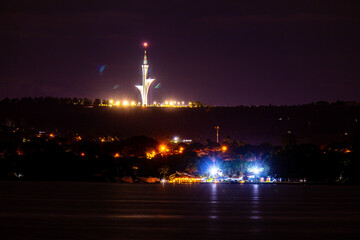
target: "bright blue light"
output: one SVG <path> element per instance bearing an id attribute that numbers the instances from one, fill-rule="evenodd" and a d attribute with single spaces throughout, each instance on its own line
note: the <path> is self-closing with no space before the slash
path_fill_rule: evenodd
<path id="1" fill-rule="evenodd" d="M 262 170 L 263 172 L 263 168 L 259 168 L 255 166 L 256 167 L 249 168 L 248 170 L 249 172 L 253 172 L 255 174 L 259 174 Z"/>

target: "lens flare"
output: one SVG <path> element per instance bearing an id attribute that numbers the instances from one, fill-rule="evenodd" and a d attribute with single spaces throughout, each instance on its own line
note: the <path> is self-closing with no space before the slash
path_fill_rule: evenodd
<path id="1" fill-rule="evenodd" d="M 102 74 L 104 71 L 106 67 L 106 65 L 103 65 L 99 66 L 98 70 L 99 74 Z"/>

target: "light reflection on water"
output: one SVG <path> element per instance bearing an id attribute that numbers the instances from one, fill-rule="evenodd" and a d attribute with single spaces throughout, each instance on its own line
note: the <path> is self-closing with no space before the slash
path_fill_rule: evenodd
<path id="1" fill-rule="evenodd" d="M 260 201 L 259 192 L 259 184 L 254 184 L 252 185 L 251 210 L 251 214 L 248 218 L 254 220 L 261 219 L 261 215 L 259 201 Z"/>
<path id="2" fill-rule="evenodd" d="M 200 184 L 186 185 L 164 184 L 134 184 L 39 182 L 0 182 L 0 205 L 4 207 L 0 214 L 0 236 L 7 236 L 1 239 L 147 239 L 293 239 L 357 239 L 360 234 L 360 186 L 328 186 L 253 184 Z"/>
<path id="3" fill-rule="evenodd" d="M 218 205 L 217 196 L 217 185 L 216 183 L 212 183 L 211 186 L 210 203 L 211 203 L 210 208 L 210 214 L 209 218 L 212 219 L 216 219 L 218 218 L 217 213 L 217 203 Z"/>
<path id="4" fill-rule="evenodd" d="M 110 215 L 107 217 L 113 218 L 136 219 L 174 219 L 183 218 L 183 216 L 179 215 L 150 215 L 138 214 L 134 214 L 132 215 Z"/>

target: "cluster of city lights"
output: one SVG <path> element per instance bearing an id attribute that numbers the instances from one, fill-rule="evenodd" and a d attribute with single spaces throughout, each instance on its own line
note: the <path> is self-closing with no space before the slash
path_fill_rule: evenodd
<path id="1" fill-rule="evenodd" d="M 186 106 L 184 101 L 165 101 L 165 102 L 160 105 L 162 106 Z M 187 104 L 189 105 L 192 103 L 190 102 Z"/>
<path id="2" fill-rule="evenodd" d="M 110 106 L 123 107 L 129 107 L 142 106 L 141 102 L 137 102 L 132 100 L 115 100 L 111 99 L 108 101 L 108 105 Z M 186 107 L 192 104 L 191 103 L 191 102 L 186 103 L 185 101 L 166 101 L 162 103 L 160 102 L 154 101 L 153 103 L 148 106 L 165 107 Z"/>
<path id="3" fill-rule="evenodd" d="M 112 99 L 110 99 L 109 102 L 109 106 L 125 106 L 123 107 L 132 106 L 138 106 L 142 104 L 139 102 L 137 103 L 134 101 L 123 100 L 123 101 L 118 100 L 116 101 Z"/>

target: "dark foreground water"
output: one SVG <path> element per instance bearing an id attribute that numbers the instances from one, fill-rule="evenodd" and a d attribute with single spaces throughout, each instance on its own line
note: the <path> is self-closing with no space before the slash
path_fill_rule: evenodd
<path id="1" fill-rule="evenodd" d="M 145 239 L 312 239 L 360 239 L 360 187 L 356 186 L 271 185 L 239 185 L 216 184 L 178 185 L 164 184 L 151 185 L 139 184 L 83 183 L 51 182 L 0 182 L 0 239 Z"/>

